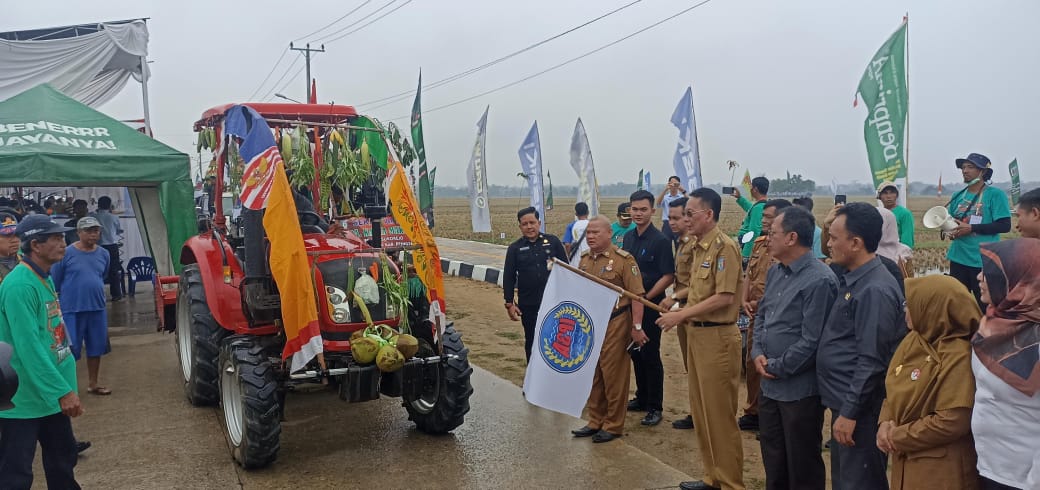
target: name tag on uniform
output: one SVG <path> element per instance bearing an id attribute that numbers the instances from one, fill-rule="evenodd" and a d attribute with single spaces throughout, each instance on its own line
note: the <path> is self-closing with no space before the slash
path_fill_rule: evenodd
<path id="1" fill-rule="evenodd" d="M 972 225 L 982 224 L 982 216 L 976 215 L 972 215 L 969 219 L 969 224 Z"/>
<path id="2" fill-rule="evenodd" d="M 530 249 L 530 247 L 529 246 L 519 247 L 518 251 L 525 251 Z"/>

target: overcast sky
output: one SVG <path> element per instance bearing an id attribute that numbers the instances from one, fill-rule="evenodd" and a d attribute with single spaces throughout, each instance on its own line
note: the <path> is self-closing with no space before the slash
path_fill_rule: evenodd
<path id="1" fill-rule="evenodd" d="M 910 13 L 910 180 L 934 182 L 942 171 L 946 182 L 958 179 L 952 160 L 973 151 L 993 159 L 996 181 L 1008 181 L 1007 161 L 1018 157 L 1024 180 L 1037 180 L 1040 174 L 1037 115 L 1040 111 L 1040 59 L 1039 2 L 1032 0 L 950 1 L 714 0 L 676 19 L 567 66 L 502 91 L 423 115 L 428 160 L 438 167 L 438 184 L 462 186 L 479 116 L 490 105 L 487 140 L 488 181 L 498 184 L 519 184 L 517 150 L 533 121 L 538 120 L 545 166 L 557 184 L 575 184 L 568 153 L 576 118 L 581 117 L 588 133 L 600 182 L 634 181 L 640 167 L 653 171 L 655 183 L 670 174 L 677 133 L 668 120 L 685 88 L 692 85 L 705 182 L 729 182 L 726 160 L 735 159 L 755 175 L 780 176 L 787 170 L 822 182 L 870 181 L 863 135 L 864 107 L 852 108 L 853 96 L 868 60 L 899 24 L 904 12 Z M 248 99 L 293 39 L 299 45 L 345 27 L 391 1 L 373 0 L 352 15 L 316 35 L 300 39 L 362 4 L 364 0 L 274 2 L 105 0 L 101 2 L 40 0 L 4 3 L 0 31 L 16 30 L 150 16 L 151 108 L 156 138 L 194 156 L 192 123 L 208 107 Z M 356 105 L 363 112 L 406 128 L 412 98 L 371 110 L 362 103 L 415 88 L 420 67 L 426 82 L 438 80 L 522 48 L 626 4 L 633 0 L 561 1 L 397 0 L 347 32 L 399 6 L 395 12 L 340 40 L 324 40 L 327 52 L 315 55 L 312 66 L 320 101 Z M 677 0 L 645 0 L 596 23 L 474 75 L 423 93 L 423 107 L 430 110 L 517 80 L 608 43 L 697 3 Z M 306 96 L 301 61 L 274 87 L 297 54 L 287 53 L 260 94 L 277 91 L 301 100 Z M 140 84 L 129 83 L 121 95 L 100 109 L 120 119 L 141 118 Z"/>

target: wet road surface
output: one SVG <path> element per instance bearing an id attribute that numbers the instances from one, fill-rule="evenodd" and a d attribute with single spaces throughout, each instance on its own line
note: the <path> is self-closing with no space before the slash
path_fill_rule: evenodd
<path id="1" fill-rule="evenodd" d="M 145 293 L 111 308 L 113 353 L 103 358 L 101 382 L 115 392 L 106 397 L 85 394 L 85 365 L 80 364 L 80 383 L 86 414 L 73 422 L 77 437 L 94 443 L 77 465 L 77 477 L 84 488 L 366 488 L 668 488 L 691 478 L 619 439 L 602 445 L 572 438 L 569 431 L 582 425 L 582 421 L 528 405 L 515 385 L 476 367 L 472 380 L 475 391 L 466 423 L 449 436 L 433 437 L 415 431 L 398 399 L 387 398 L 353 405 L 339 400 L 335 393 L 316 387 L 289 394 L 279 457 L 270 468 L 245 472 L 232 461 L 225 441 L 217 408 L 190 407 L 183 394 L 173 335 L 154 334 L 155 318 L 149 313 L 150 290 Z M 37 488 L 43 488 L 42 469 L 37 458 Z"/>

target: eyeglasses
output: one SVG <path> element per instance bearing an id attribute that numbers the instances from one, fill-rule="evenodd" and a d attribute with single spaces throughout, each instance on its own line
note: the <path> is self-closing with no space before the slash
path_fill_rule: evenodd
<path id="1" fill-rule="evenodd" d="M 702 210 L 691 211 L 689 210 L 685 211 L 685 216 L 691 218 L 698 214 L 710 211 L 711 210 L 705 209 L 700 209 Z"/>

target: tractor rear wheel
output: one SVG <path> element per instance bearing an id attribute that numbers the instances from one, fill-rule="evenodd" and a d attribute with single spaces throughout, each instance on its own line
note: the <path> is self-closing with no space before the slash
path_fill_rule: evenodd
<path id="1" fill-rule="evenodd" d="M 217 363 L 221 342 L 229 333 L 216 322 L 208 305 L 198 264 L 185 265 L 180 280 L 176 308 L 176 342 L 186 397 L 193 406 L 215 405 L 219 397 Z"/>
<path id="2" fill-rule="evenodd" d="M 226 340 L 220 356 L 220 392 L 224 426 L 234 460 L 245 469 L 262 468 L 274 462 L 280 449 L 281 417 L 281 406 L 279 402 L 278 389 L 279 384 L 275 374 L 275 370 L 263 348 L 253 338 L 236 336 Z"/>
<path id="3" fill-rule="evenodd" d="M 470 380 L 473 371 L 468 362 L 468 350 L 462 342 L 460 335 L 450 323 L 446 328 L 442 339 L 443 353 L 458 356 L 446 360 L 438 365 L 439 373 L 425 383 L 422 394 L 417 398 L 403 400 L 410 417 L 420 431 L 431 434 L 445 434 L 455 429 L 463 423 L 465 414 L 470 410 L 469 399 L 473 392 Z"/>

